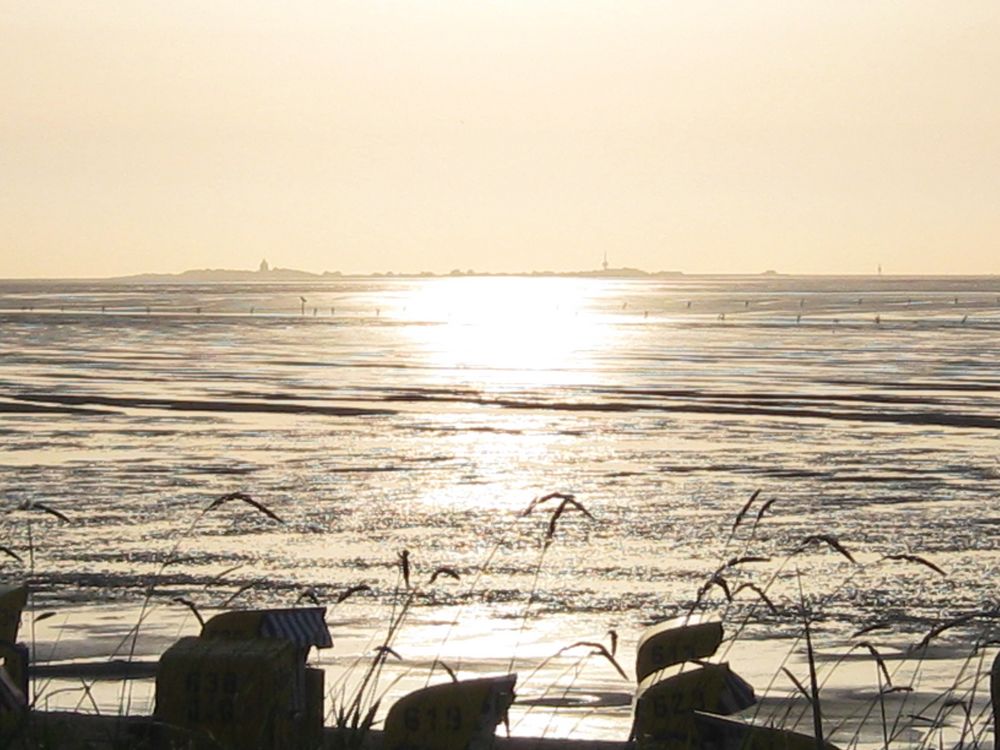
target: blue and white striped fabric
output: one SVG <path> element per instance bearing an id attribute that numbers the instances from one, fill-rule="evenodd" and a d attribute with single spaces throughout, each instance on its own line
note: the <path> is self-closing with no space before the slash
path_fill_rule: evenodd
<path id="1" fill-rule="evenodd" d="M 303 648 L 314 646 L 318 648 L 330 648 L 333 644 L 325 619 L 326 607 L 321 607 L 271 610 L 264 613 L 259 632 L 262 636 L 286 639 Z"/>

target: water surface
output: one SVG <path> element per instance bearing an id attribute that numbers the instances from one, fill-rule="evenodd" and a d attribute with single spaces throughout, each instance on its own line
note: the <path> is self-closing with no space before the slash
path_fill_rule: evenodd
<path id="1" fill-rule="evenodd" d="M 396 553 L 409 549 L 420 591 L 402 655 L 431 661 L 438 653 L 494 672 L 616 628 L 627 651 L 645 624 L 689 611 L 702 584 L 726 560 L 746 553 L 771 559 L 723 571 L 732 592 L 741 582 L 770 585 L 774 613 L 746 588 L 730 604 L 721 586 L 708 590 L 700 606 L 725 616 L 744 644 L 798 634 L 802 596 L 816 615 L 823 647 L 836 651 L 862 626 L 888 619 L 893 627 L 871 635 L 886 650 L 907 648 L 945 618 L 987 610 L 996 603 L 1000 506 L 1000 279 L 946 279 L 748 277 L 647 280 L 543 278 L 346 279 L 327 283 L 167 285 L 0 282 L 0 488 L 7 509 L 38 501 L 70 516 L 68 524 L 42 511 L 13 511 L 0 519 L 0 540 L 25 560 L 2 559 L 4 578 L 32 573 L 38 607 L 140 602 L 151 583 L 163 608 L 180 595 L 209 612 L 224 605 L 292 605 L 307 588 L 328 605 L 348 586 L 366 583 L 371 589 L 330 610 L 332 623 L 363 644 L 380 632 L 400 585 Z M 543 553 L 555 500 L 522 517 L 531 499 L 549 492 L 572 493 L 594 518 L 568 508 Z M 940 636 L 957 652 L 992 633 L 993 619 L 977 618 Z M 235 490 L 248 492 L 284 520 L 280 525 L 239 501 L 200 515 L 213 498 Z M 599 694 L 615 677 L 595 666 L 574 683 Z M 788 557 L 816 533 L 835 536 L 857 563 L 819 541 Z M 738 664 L 759 678 L 776 673 L 775 663 Z M 912 561 L 884 557 L 918 554 L 946 571 L 947 577 Z M 734 533 L 735 515 L 757 489 L 761 494 Z M 463 577 L 423 583 L 441 565 Z M 482 632 L 491 633 L 496 658 L 482 660 Z M 625 706 L 609 732 L 628 721 Z M 758 524 L 757 510 L 774 500 Z"/>

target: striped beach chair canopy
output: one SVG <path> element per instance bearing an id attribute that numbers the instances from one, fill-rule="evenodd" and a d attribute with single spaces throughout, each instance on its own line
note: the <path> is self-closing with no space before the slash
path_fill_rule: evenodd
<path id="1" fill-rule="evenodd" d="M 307 648 L 313 646 L 317 648 L 332 648 L 332 640 L 325 619 L 326 607 L 313 607 L 309 608 L 278 609 L 265 611 L 261 620 L 261 635 L 267 637 L 282 638 L 290 641 L 300 647 Z"/>
<path id="2" fill-rule="evenodd" d="M 328 648 L 332 646 L 332 640 L 325 619 L 326 607 L 257 610 L 238 610 L 221 613 L 209 619 L 203 626 L 201 638 L 249 639 L 256 638 L 277 638 L 289 641 L 300 648 Z"/>

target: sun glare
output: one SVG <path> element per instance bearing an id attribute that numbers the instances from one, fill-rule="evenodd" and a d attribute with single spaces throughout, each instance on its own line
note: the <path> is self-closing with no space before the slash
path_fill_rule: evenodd
<path id="1" fill-rule="evenodd" d="M 409 329 L 416 345 L 431 367 L 475 373 L 474 378 L 487 385 L 501 384 L 528 387 L 569 383 L 579 378 L 579 372 L 594 367 L 593 355 L 607 336 L 606 324 L 601 320 L 593 289 L 583 280 L 559 278 L 505 278 L 446 278 L 428 282 L 400 315 L 408 321 L 427 324 L 413 326 Z"/>

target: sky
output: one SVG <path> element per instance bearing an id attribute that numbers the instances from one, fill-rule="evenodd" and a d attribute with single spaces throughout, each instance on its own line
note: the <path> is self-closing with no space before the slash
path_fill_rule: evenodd
<path id="1" fill-rule="evenodd" d="M 346 272 L 579 270 L 598 268 L 606 251 L 610 265 L 701 273 L 874 273 L 880 263 L 887 273 L 1000 273 L 1000 1 L 858 0 L 771 2 L 583 0 L 316 0 L 164 0 L 160 1 L 0 0 L 0 278 L 98 276 L 205 268 L 255 268 L 263 257 L 273 266 Z"/>

